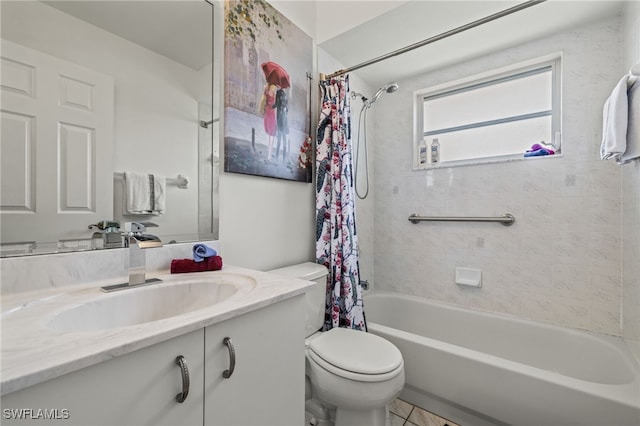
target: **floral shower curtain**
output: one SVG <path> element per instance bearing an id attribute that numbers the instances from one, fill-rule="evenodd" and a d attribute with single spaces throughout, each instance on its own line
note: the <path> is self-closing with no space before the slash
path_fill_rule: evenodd
<path id="1" fill-rule="evenodd" d="M 324 331 L 335 327 L 343 327 L 367 331 L 366 327 L 359 274 L 358 247 L 355 219 L 354 177 L 350 133 L 349 83 L 347 75 L 321 82 L 321 116 L 317 131 L 316 170 L 316 262 L 328 267 L 327 292 Z"/>

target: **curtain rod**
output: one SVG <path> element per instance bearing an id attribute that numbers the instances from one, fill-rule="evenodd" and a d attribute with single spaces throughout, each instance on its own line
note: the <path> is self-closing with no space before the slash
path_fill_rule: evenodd
<path id="1" fill-rule="evenodd" d="M 454 35 L 505 16 L 538 4 L 547 0 L 530 0 L 512 7 L 477 20 L 415 43 L 405 47 L 345 69 L 339 70 L 327 76 L 328 79 L 368 66 L 395 56 L 403 54 L 415 49 Z"/>

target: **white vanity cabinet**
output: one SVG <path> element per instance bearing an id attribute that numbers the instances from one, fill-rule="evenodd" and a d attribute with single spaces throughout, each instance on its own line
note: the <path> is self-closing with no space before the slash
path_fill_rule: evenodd
<path id="1" fill-rule="evenodd" d="M 67 425 L 123 425 L 202 425 L 203 419 L 204 331 L 201 329 L 112 359 L 6 395 L 2 396 L 2 425 L 58 424 Z M 182 369 L 175 361 L 179 355 L 184 357 L 189 375 L 189 393 L 183 403 L 176 401 L 176 396 L 182 393 L 183 385 Z"/>
<path id="2" fill-rule="evenodd" d="M 186 334 L 2 396 L 2 425 L 28 425 L 37 424 L 133 426 L 155 425 L 287 426 L 304 424 L 305 365 L 304 346 L 304 296 L 299 295 L 228 319 Z M 175 397 L 183 391 L 183 369 L 176 361 L 182 355 L 188 368 L 189 388 L 187 399 L 180 404 Z M 230 362 L 235 356 L 235 367 L 227 379 L 222 372 L 231 369 Z M 230 338 L 233 354 L 224 342 L 225 337 Z"/>
<path id="3" fill-rule="evenodd" d="M 301 295 L 205 328 L 205 402 L 204 425 L 209 426 L 290 426 L 304 425 L 305 371 L 304 340 L 304 299 Z M 230 338 L 235 358 L 235 367 L 228 378 L 223 377 L 223 373 L 230 370 L 232 356 L 229 348 L 224 342 L 224 338 Z"/>

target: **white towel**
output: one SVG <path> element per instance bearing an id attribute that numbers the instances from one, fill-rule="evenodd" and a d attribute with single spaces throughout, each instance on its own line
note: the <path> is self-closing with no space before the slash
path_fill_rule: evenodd
<path id="1" fill-rule="evenodd" d="M 629 75 L 625 75 L 614 88 L 611 94 L 605 103 L 603 110 L 603 135 L 600 153 L 603 160 L 612 158 L 618 162 L 627 149 L 628 102 L 627 93 L 627 86 Z"/>
<path id="2" fill-rule="evenodd" d="M 124 214 L 133 215 L 160 215 L 164 213 L 165 207 L 166 177 L 160 175 L 128 172 L 124 172 L 125 186 Z"/>
<path id="3" fill-rule="evenodd" d="M 632 160 L 640 158 L 640 77 L 630 77 L 627 93 L 628 101 L 628 108 L 627 143 L 625 152 L 621 157 L 619 163 L 622 164 L 626 163 Z"/>

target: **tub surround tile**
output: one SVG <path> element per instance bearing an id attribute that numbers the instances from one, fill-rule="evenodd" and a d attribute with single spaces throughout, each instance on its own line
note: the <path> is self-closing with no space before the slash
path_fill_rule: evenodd
<path id="1" fill-rule="evenodd" d="M 589 252 L 588 247 L 589 237 L 582 230 L 567 224 L 564 226 L 554 223 L 554 227 L 562 228 L 555 232 L 552 251 L 552 259 L 557 262 L 572 263 L 584 266 L 588 265 L 589 257 Z"/>
<path id="2" fill-rule="evenodd" d="M 570 297 L 566 298 L 561 298 L 557 297 L 550 299 L 546 294 L 530 293 L 522 305 L 522 316 L 532 320 L 562 326 L 574 328 L 587 329 L 591 324 L 589 307 L 585 306 L 584 301 L 576 300 Z"/>
<path id="3" fill-rule="evenodd" d="M 521 216 L 515 220 L 521 219 L 523 231 L 527 231 L 542 234 L 539 230 L 546 230 L 550 228 L 553 223 L 553 196 L 547 191 L 526 191 L 523 198 L 522 211 Z"/>
<path id="4" fill-rule="evenodd" d="M 522 314 L 522 295 L 513 291 L 503 290 L 493 290 L 489 292 L 491 297 L 491 302 L 487 302 L 487 293 L 483 292 L 479 289 L 471 288 L 466 289 L 460 288 L 467 293 L 467 307 L 477 310 L 488 312 L 495 312 L 497 306 L 501 313 L 517 316 Z"/>
<path id="5" fill-rule="evenodd" d="M 622 309 L 623 313 L 622 322 L 623 335 L 640 363 L 640 218 L 640 161 L 635 164 L 625 165 L 623 172 L 623 192 L 624 196 L 622 208 L 623 218 L 623 248 L 622 271 Z M 640 4 L 635 6 L 640 10 Z"/>
<path id="6" fill-rule="evenodd" d="M 618 334 L 618 330 L 620 329 L 620 324 L 616 322 L 621 318 L 605 306 L 604 307 L 597 304 L 590 304 L 589 309 L 590 316 L 589 317 L 589 324 L 592 331 L 608 334 Z"/>
<path id="7" fill-rule="evenodd" d="M 602 20 L 400 82 L 402 89 L 371 112 L 389 122 L 406 124 L 379 127 L 375 136 L 386 143 L 373 145 L 374 164 L 385 169 L 374 185 L 374 251 L 376 288 L 427 297 L 460 306 L 513 315 L 553 324 L 622 335 L 640 340 L 638 328 L 623 320 L 639 318 L 640 235 L 638 219 L 640 215 L 640 165 L 617 166 L 614 162 L 599 160 L 603 105 L 612 87 L 620 78 L 620 17 L 609 17 Z M 411 101 L 414 91 L 561 50 L 563 54 L 563 154 L 561 158 L 414 171 L 406 140 L 412 140 Z M 492 224 L 424 223 L 411 226 L 406 219 L 414 210 L 418 214 L 464 216 L 499 215 L 508 211 L 516 216 L 516 224 L 510 228 Z M 483 287 L 474 291 L 459 288 L 453 281 L 455 266 L 477 267 L 483 270 Z M 629 54 L 629 62 L 638 58 Z"/>
<path id="8" fill-rule="evenodd" d="M 640 162 L 637 161 L 622 167 L 623 219 L 623 279 L 622 300 L 623 322 L 623 335 L 640 363 L 640 205 Z M 640 2 L 626 2 L 622 15 L 624 32 L 622 36 L 623 45 L 622 50 L 622 66 L 623 70 L 640 61 Z"/>
<path id="9" fill-rule="evenodd" d="M 622 225 L 622 203 L 620 199 L 611 199 L 605 196 L 596 196 L 592 195 L 589 199 L 589 204 L 588 217 L 590 225 L 602 232 L 619 233 Z"/>
<path id="10" fill-rule="evenodd" d="M 552 220 L 547 220 L 542 227 L 526 227 L 521 233 L 522 242 L 521 247 L 521 254 L 524 258 L 532 260 L 529 264 L 538 266 L 541 261 L 543 265 L 547 265 L 545 261 L 550 255 L 550 251 L 552 250 L 554 237 L 551 232 L 544 232 L 544 230 L 550 230 L 553 228 L 553 224 Z"/>
<path id="11" fill-rule="evenodd" d="M 613 232 L 604 232 L 598 231 L 589 233 L 588 243 L 588 261 L 589 268 L 595 272 L 600 271 L 610 272 L 611 271 L 620 270 L 620 265 L 622 257 L 622 248 L 621 241 L 619 237 L 619 233 Z"/>
<path id="12" fill-rule="evenodd" d="M 572 297 L 577 300 L 588 301 L 591 294 L 589 286 L 589 272 L 581 265 L 561 263 L 554 263 L 551 267 L 553 279 L 549 281 L 549 291 L 563 297 Z"/>

